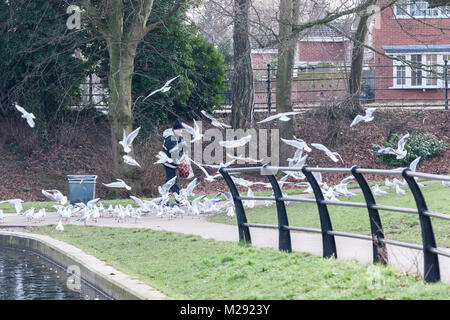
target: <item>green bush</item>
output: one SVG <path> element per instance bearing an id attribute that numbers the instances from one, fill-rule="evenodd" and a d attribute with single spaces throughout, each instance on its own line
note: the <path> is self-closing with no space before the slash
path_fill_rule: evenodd
<path id="1" fill-rule="evenodd" d="M 428 132 L 426 133 L 416 133 L 412 134 L 405 144 L 405 148 L 408 152 L 405 158 L 397 160 L 395 155 L 387 154 L 378 154 L 377 151 L 382 148 L 393 147 L 391 148 L 397 149 L 398 142 L 403 135 L 398 134 L 394 134 L 387 138 L 382 147 L 376 144 L 372 144 L 373 150 L 369 150 L 371 154 L 379 158 L 384 164 L 392 166 L 401 166 L 408 165 L 419 156 L 422 160 L 433 157 L 438 155 L 446 149 L 446 144 L 444 141 L 438 140 L 436 136 Z"/>

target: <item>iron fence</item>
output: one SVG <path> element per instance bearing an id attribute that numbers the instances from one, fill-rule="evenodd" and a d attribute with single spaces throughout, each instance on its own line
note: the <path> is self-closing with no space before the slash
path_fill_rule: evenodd
<path id="1" fill-rule="evenodd" d="M 420 105 L 427 106 L 444 106 L 448 110 L 448 63 L 445 59 L 443 65 L 423 66 L 420 70 L 420 76 L 411 72 L 406 72 L 405 66 L 368 64 L 364 65 L 360 94 L 361 104 L 384 106 L 400 106 L 404 107 Z M 313 65 L 294 68 L 293 73 L 292 98 L 294 108 L 304 108 L 313 107 L 327 103 L 332 103 L 344 99 L 348 91 L 347 84 L 350 67 L 346 65 Z M 276 96 L 276 74 L 277 68 L 268 63 L 267 68 L 253 68 L 254 78 L 255 110 L 273 112 L 273 102 Z M 233 70 L 227 70 L 226 89 L 223 93 L 225 110 L 230 109 L 233 98 Z"/>
<path id="2" fill-rule="evenodd" d="M 424 178 L 441 181 L 450 181 L 450 176 L 446 176 L 414 172 L 408 168 L 401 171 L 370 169 L 364 169 L 357 166 L 350 168 L 312 168 L 305 166 L 301 168 L 281 167 L 271 167 L 267 165 L 260 167 L 226 168 L 222 167 L 219 171 L 229 187 L 235 206 L 239 238 L 240 242 L 251 243 L 250 227 L 261 228 L 278 229 L 279 241 L 279 250 L 292 252 L 290 230 L 317 233 L 322 234 L 323 257 L 338 257 L 335 240 L 335 236 L 347 237 L 372 241 L 373 263 L 387 264 L 388 258 L 386 244 L 424 251 L 424 281 L 429 282 L 435 282 L 440 280 L 439 255 L 450 257 L 450 252 L 445 251 L 437 248 L 432 225 L 431 217 L 450 221 L 450 215 L 431 211 L 428 208 L 424 197 L 415 178 Z M 417 209 L 406 208 L 376 204 L 375 198 L 364 174 L 400 175 L 405 179 L 414 197 Z M 314 176 L 313 172 L 351 173 L 355 178 L 361 189 L 366 203 L 325 200 L 320 185 Z M 421 228 L 422 245 L 403 242 L 385 238 L 381 219 L 379 214 L 380 210 L 413 214 L 418 215 Z M 328 205 L 367 208 L 370 221 L 371 235 L 356 234 L 333 230 L 332 223 L 328 210 Z M 302 172 L 313 189 L 315 199 L 305 199 L 283 196 L 280 186 L 275 176 L 276 171 L 287 171 Z M 266 176 L 272 187 L 274 196 L 270 197 L 264 196 L 241 196 L 230 174 L 235 173 L 250 173 L 252 172 Z M 320 220 L 321 229 L 290 226 L 285 204 L 287 201 L 296 202 L 316 203 Z M 268 200 L 275 201 L 277 211 L 278 225 L 248 223 L 242 200 Z"/>

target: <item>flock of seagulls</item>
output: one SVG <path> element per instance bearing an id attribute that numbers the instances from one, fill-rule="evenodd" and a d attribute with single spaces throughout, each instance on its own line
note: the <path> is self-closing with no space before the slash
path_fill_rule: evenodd
<path id="1" fill-rule="evenodd" d="M 134 219 L 135 223 L 143 216 L 154 214 L 160 217 L 165 216 L 172 218 L 182 215 L 216 214 L 222 212 L 226 212 L 227 216 L 234 216 L 234 204 L 231 194 L 227 192 L 220 192 L 210 199 L 206 195 L 196 196 L 194 192 L 198 179 L 194 179 L 178 194 L 174 194 L 176 204 L 170 201 L 171 196 L 170 189 L 175 184 L 176 176 L 158 188 L 159 197 L 151 200 L 146 200 L 130 195 L 130 199 L 134 200 L 135 206 L 110 205 L 108 209 L 103 206 L 99 197 L 86 203 L 68 204 L 68 199 L 58 190 L 42 190 L 42 194 L 51 201 L 55 203 L 54 208 L 59 218 L 56 230 L 62 232 L 64 229 L 63 222 L 67 223 L 72 219 L 85 225 L 90 221 L 97 223 L 99 219 L 108 218 L 115 219 L 118 223 Z M 295 152 L 293 156 L 287 159 L 289 168 L 302 168 L 306 163 L 313 148 L 322 152 L 334 162 L 344 162 L 339 153 L 329 150 L 326 146 L 316 143 L 312 143 L 310 148 L 304 140 L 293 136 L 293 140 L 281 139 L 282 142 L 295 148 Z M 321 172 L 313 172 L 325 198 L 330 201 L 338 201 L 337 196 L 351 197 L 356 194 L 348 190 L 348 184 L 355 178 L 351 176 L 347 177 L 334 186 L 329 186 L 323 181 Z M 262 159 L 253 159 L 249 157 L 237 156 L 227 153 L 232 160 L 218 165 L 199 164 L 192 159 L 188 159 L 203 172 L 205 181 L 212 182 L 221 177 L 218 170 L 223 167 L 228 167 L 236 161 L 243 161 L 247 163 L 263 163 Z M 23 215 L 27 221 L 41 222 L 45 220 L 46 214 L 45 208 L 38 210 L 31 208 L 24 212 L 21 199 L 12 199 L 0 202 L 14 205 L 17 215 Z M 123 138 L 119 143 L 123 148 L 124 153 L 123 160 L 127 165 L 141 167 L 139 163 L 129 155 L 134 139 L 139 135 L 140 127 L 128 134 L 124 129 Z M 305 193 L 314 193 L 311 185 L 307 182 L 289 182 L 288 179 L 301 180 L 306 178 L 301 171 L 290 171 L 286 170 L 285 175 L 278 182 L 281 188 L 289 184 L 300 187 L 306 188 Z M 405 134 L 399 141 L 397 149 L 385 148 L 378 150 L 378 154 L 390 154 L 395 155 L 397 159 L 403 159 L 407 154 L 405 147 L 409 134 Z M 235 184 L 247 188 L 247 195 L 252 198 L 254 194 L 252 187 L 258 184 L 270 189 L 272 184 L 255 181 L 250 181 L 233 175 L 231 177 Z M 251 141 L 252 136 L 248 135 L 237 140 L 219 142 L 220 146 L 227 149 L 232 149 L 244 146 Z M 397 195 L 405 195 L 407 191 L 400 187 L 408 185 L 405 180 L 401 181 L 395 178 L 391 182 L 387 177 L 384 184 L 387 189 L 395 188 Z M 258 123 L 265 123 L 276 120 L 283 121 L 288 121 L 301 112 L 286 112 L 270 116 Z M 376 108 L 368 108 L 364 116 L 358 114 L 349 126 L 352 127 L 361 122 L 369 122 L 373 120 Z M 203 137 L 199 126 L 194 119 L 193 127 L 183 123 L 183 127 L 192 135 L 191 143 L 198 141 Z M 205 111 L 200 112 L 211 121 L 212 126 L 222 129 L 231 128 L 231 126 L 221 122 Z M 34 127 L 35 116 L 16 104 L 16 108 L 26 120 L 30 127 Z M 122 179 L 115 179 L 117 181 L 102 185 L 111 188 L 122 188 L 129 191 L 133 189 Z M 178 76 L 165 83 L 163 87 L 150 93 L 144 100 L 158 92 L 168 92 L 171 82 L 178 78 Z M 155 164 L 169 162 L 174 162 L 162 151 L 156 155 L 157 160 Z M 370 188 L 375 196 L 380 196 L 389 194 L 377 184 Z M 243 200 L 244 208 L 254 208 L 256 200 Z M 420 156 L 409 165 L 411 170 L 415 172 Z M 264 205 L 269 206 L 276 202 L 267 199 Z M 211 174 L 204 167 L 212 168 L 218 171 Z M 4 213 L 0 209 L 0 222 L 4 222 Z M 449 186 L 449 182 L 442 182 L 444 186 Z M 163 137 L 168 134 L 169 129 L 164 132 Z M 403 170 L 399 168 L 392 171 Z"/>

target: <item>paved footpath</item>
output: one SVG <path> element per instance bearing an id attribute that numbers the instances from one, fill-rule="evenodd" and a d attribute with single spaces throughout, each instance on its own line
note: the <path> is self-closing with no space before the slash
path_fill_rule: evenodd
<path id="1" fill-rule="evenodd" d="M 147 228 L 200 236 L 206 239 L 213 239 L 217 241 L 239 241 L 237 226 L 210 222 L 202 215 L 197 217 L 189 216 L 182 216 L 172 219 L 153 216 L 142 216 L 137 222 L 131 221 L 119 223 L 113 218 L 101 218 L 97 224 L 91 221 L 87 225 L 129 228 Z M 412 274 L 423 273 L 423 256 L 422 251 L 387 245 L 389 264 L 396 268 Z M 355 260 L 361 263 L 372 263 L 372 242 L 364 240 L 340 237 L 335 237 L 337 249 L 338 258 Z M 322 240 L 320 234 L 300 232 L 291 232 L 292 251 L 305 252 L 317 255 L 322 255 Z M 19 227 L 43 225 L 56 225 L 58 221 L 57 213 L 48 213 L 45 221 L 41 223 L 26 222 L 25 217 L 14 214 L 6 214 L 5 223 L 0 225 L 3 230 L 10 230 Z M 278 248 L 278 230 L 255 228 L 250 228 L 252 244 L 257 247 L 267 247 Z M 450 283 L 450 258 L 439 256 L 441 275 L 441 280 Z M 72 219 L 70 223 L 76 225 L 83 224 Z M 450 251 L 447 247 L 441 249 Z"/>

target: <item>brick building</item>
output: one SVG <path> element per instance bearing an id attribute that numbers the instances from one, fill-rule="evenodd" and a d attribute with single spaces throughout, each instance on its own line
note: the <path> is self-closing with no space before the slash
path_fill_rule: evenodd
<path id="1" fill-rule="evenodd" d="M 387 55 L 402 59 L 410 63 L 403 63 L 389 58 L 376 52 L 369 62 L 380 66 L 375 69 L 375 101 L 407 101 L 411 102 L 433 100 L 444 100 L 444 89 L 443 70 L 444 60 L 449 60 L 450 54 L 450 6 L 428 9 L 428 3 L 424 1 L 409 2 L 405 1 L 400 1 L 391 8 L 387 8 L 375 16 L 375 20 L 372 26 L 372 45 L 377 50 Z M 380 0 L 378 5 L 381 7 L 388 0 Z"/>

